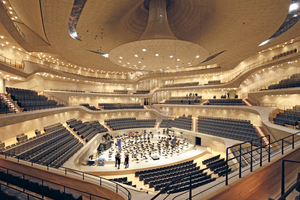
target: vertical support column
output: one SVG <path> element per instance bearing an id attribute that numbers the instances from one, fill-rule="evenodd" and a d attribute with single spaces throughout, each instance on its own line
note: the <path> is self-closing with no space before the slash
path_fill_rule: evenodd
<path id="1" fill-rule="evenodd" d="M 281 187 L 281 197 L 285 192 L 285 160 L 283 160 L 282 163 L 282 175 L 281 182 L 282 180 Z"/>
<path id="2" fill-rule="evenodd" d="M 225 185 L 228 185 L 228 167 L 229 169 L 228 164 L 228 150 L 230 149 L 226 148 L 226 163 L 227 167 L 226 174 L 226 180 Z"/>
<path id="3" fill-rule="evenodd" d="M 260 168 L 262 165 L 262 156 L 263 142 L 261 137 L 260 144 Z"/>
<path id="4" fill-rule="evenodd" d="M 190 182 L 189 186 L 190 184 L 189 193 L 189 200 L 192 200 L 192 177 L 191 179 L 192 175 L 190 175 Z"/>
<path id="5" fill-rule="evenodd" d="M 253 142 L 251 139 L 251 157 L 250 168 L 250 172 L 254 171 L 253 170 L 253 152 L 252 154 L 253 150 L 253 146 L 252 142 Z"/>
<path id="6" fill-rule="evenodd" d="M 240 143 L 239 148 L 240 148 L 239 151 L 240 155 L 239 156 L 240 159 L 239 164 L 239 178 L 241 178 L 241 174 L 242 166 L 241 167 L 242 160 L 241 162 L 242 158 L 242 153 L 241 149 L 242 147 Z"/>
<path id="7" fill-rule="evenodd" d="M 5 87 L 5 79 L 1 78 L 0 79 L 0 93 L 4 93 L 3 94 L 6 92 Z"/>
<path id="8" fill-rule="evenodd" d="M 269 147 L 267 148 L 269 148 L 268 157 L 268 162 L 272 161 L 271 160 L 270 158 L 271 152 L 271 144 L 270 135 L 268 135 L 268 143 Z"/>
<path id="9" fill-rule="evenodd" d="M 281 140 L 282 148 L 281 146 L 282 150 L 282 156 L 284 153 L 284 139 Z"/>

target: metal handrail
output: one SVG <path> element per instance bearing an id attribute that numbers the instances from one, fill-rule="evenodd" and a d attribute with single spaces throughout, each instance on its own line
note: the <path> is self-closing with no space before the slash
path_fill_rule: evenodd
<path id="1" fill-rule="evenodd" d="M 282 163 L 282 171 L 281 188 L 281 197 L 277 200 L 285 200 L 286 198 L 294 189 L 300 185 L 300 179 L 294 184 L 285 192 L 285 162 L 288 162 L 300 164 L 300 161 L 288 160 L 283 160 Z"/>
<path id="2" fill-rule="evenodd" d="M 19 33 L 21 35 L 22 39 L 26 41 L 26 36 L 25 35 L 17 25 L 15 21 L 12 20 L 13 23 L 15 27 Z M 6 12 L 10 19 L 12 18 L 11 14 L 10 14 L 8 9 L 6 7 L 4 3 L 3 6 Z"/>
<path id="3" fill-rule="evenodd" d="M 182 179 L 184 176 L 181 176 L 173 180 L 165 187 L 158 193 L 153 197 L 150 199 L 152 200 L 156 199 L 159 195 L 165 193 L 171 184 L 172 185 L 174 183 L 175 183 Z M 189 189 L 190 193 L 190 200 L 191 198 L 191 179 L 192 175 L 188 176 L 190 177 L 190 191 Z"/>
<path id="4" fill-rule="evenodd" d="M 2 183 L 0 183 L 0 191 L 2 188 L 2 186 L 4 186 L 16 191 L 22 192 L 22 193 L 27 195 L 27 199 L 31 199 L 29 198 L 32 197 L 42 200 L 43 198 L 38 197 L 34 195 L 28 193 L 24 191 L 24 188 L 23 191 L 18 189 L 14 187 L 12 187 L 8 185 L 6 185 Z"/>
<path id="5" fill-rule="evenodd" d="M 44 186 L 44 183 L 45 181 L 50 183 L 53 184 L 60 186 L 64 188 L 64 194 L 66 190 L 66 188 L 69 189 L 80 192 L 80 193 L 84 193 L 89 195 L 91 200 L 91 197 L 95 197 L 107 200 L 110 200 L 106 198 L 86 192 L 76 189 L 66 186 L 60 184 L 44 179 L 38 177 L 23 173 L 24 172 L 21 172 L 14 170 L 1 166 L 0 167 L 0 168 L 4 168 L 7 172 L 8 173 L 10 171 L 16 172 L 22 175 L 23 176 L 23 180 L 26 176 L 32 177 L 34 178 L 42 181 L 42 186 Z M 43 193 L 40 195 L 45 196 Z"/>
<path id="6" fill-rule="evenodd" d="M 281 154 L 284 154 L 284 145 L 283 141 L 285 141 L 289 138 L 291 138 L 292 139 L 291 146 L 293 150 L 295 147 L 295 135 L 296 135 L 300 134 L 300 132 L 297 132 L 297 133 L 290 135 L 273 142 L 269 142 L 269 143 L 265 145 L 261 145 L 261 146 L 256 148 L 251 151 L 252 152 L 258 149 L 262 152 L 262 149 L 268 147 L 266 148 L 270 148 L 270 146 L 274 146 L 274 144 L 279 142 L 282 144 L 279 144 L 281 147 Z M 221 181 L 218 183 L 192 196 L 193 197 L 195 197 L 216 187 L 220 185 L 225 183 L 225 186 L 228 181 L 240 175 L 240 173 L 238 173 L 228 177 L 228 179 L 227 181 L 225 176 L 225 179 L 226 180 Z M 260 157 L 261 161 L 260 162 L 252 163 L 252 169 L 257 166 L 259 165 L 262 166 L 262 163 L 266 161 L 270 162 L 272 158 L 278 154 L 279 152 L 278 152 L 271 154 L 269 149 L 269 153 L 267 153 L 271 155 L 262 156 Z M 173 196 L 173 200 L 187 193 L 189 191 L 186 191 L 174 197 Z M 245 168 L 241 168 L 241 174 L 249 170 L 246 166 Z M 240 143 L 242 144 L 253 143 L 251 142 L 259 139 L 256 139 L 251 141 Z M 263 138 L 269 138 L 269 134 L 268 136 L 260 137 Z M 232 145 L 234 146 L 238 146 L 241 144 L 235 144 L 237 145 Z M 229 161 L 235 158 L 236 157 L 234 157 L 229 160 Z M 234 164 L 229 166 L 227 167 L 230 167 L 232 166 L 236 164 Z M 228 176 L 228 172 L 227 170 L 227 174 L 226 176 Z M 251 164 L 250 166 L 250 171 L 251 169 Z M 228 160 L 226 163 L 228 164 Z M 250 152 L 245 152 L 248 153 Z"/>
<path id="7" fill-rule="evenodd" d="M 10 59 L 4 56 L 0 55 L 0 62 L 4 63 L 10 66 L 14 67 L 18 69 L 24 70 L 24 66 L 22 61 L 14 59 L 15 60 L 11 59 Z"/>
<path id="8" fill-rule="evenodd" d="M 87 175 L 97 179 L 98 177 L 99 179 L 100 180 L 96 182 L 99 183 L 99 185 L 105 187 L 109 189 L 111 189 L 117 193 L 119 193 L 119 191 L 123 192 L 125 196 L 126 196 L 128 200 L 131 200 L 132 197 L 130 192 L 128 189 L 121 185 L 113 181 L 108 180 L 108 179 L 91 174 L 87 173 L 77 170 L 69 168 L 61 167 L 62 168 L 65 175 L 71 174 L 70 175 L 70 176 L 73 174 L 68 173 L 68 169 L 70 172 L 72 171 L 83 174 L 82 175 L 82 180 L 84 180 L 88 181 L 86 175 L 87 177 Z M 20 160 L 18 156 L 16 157 L 11 157 L 8 153 L 2 152 L 0 150 L 0 154 L 4 155 L 4 159 L 6 159 L 11 158 L 16 159 L 17 162 L 20 162 Z M 23 162 L 21 163 L 26 163 L 27 165 L 34 166 L 35 163 L 22 160 Z M 108 184 L 104 185 L 103 179 L 116 187 L 108 187 Z M 48 165 L 44 167 L 46 167 L 47 171 L 50 171 L 56 168 L 49 167 L 49 165 Z M 40 168 L 41 168 L 40 165 L 35 165 Z M 91 182 L 94 183 L 96 183 L 95 182 Z"/>
<path id="9" fill-rule="evenodd" d="M 269 85 L 275 84 L 281 81 L 282 80 L 286 79 L 287 78 L 291 77 L 291 75 L 284 75 L 286 76 L 282 76 L 275 78 L 272 80 L 265 83 L 263 84 L 266 86 L 260 86 L 260 87 L 255 89 L 251 89 L 250 92 L 255 92 L 259 91 L 263 89 L 267 89 Z"/>
<path id="10" fill-rule="evenodd" d="M 292 149 L 294 149 L 295 141 L 295 135 L 296 135 L 300 134 L 300 131 L 294 134 L 290 135 L 289 135 L 273 142 L 270 141 L 270 135 L 264 136 L 257 139 L 252 140 L 247 142 L 245 142 L 231 146 L 226 148 L 226 158 L 227 164 L 228 166 L 228 161 L 235 159 L 237 159 L 237 157 L 239 157 L 239 178 L 243 177 L 242 176 L 241 169 L 241 156 L 250 152 L 246 152 L 245 154 L 242 154 L 241 149 L 243 148 L 241 148 L 243 144 L 250 143 L 251 145 L 251 157 L 250 170 L 252 173 L 253 167 L 252 158 L 253 146 L 253 142 L 258 140 L 259 139 L 261 144 L 260 147 L 259 147 L 255 149 L 260 149 L 260 166 L 262 166 L 262 148 L 268 147 L 268 162 L 272 161 L 271 160 L 271 156 L 270 158 L 271 153 L 270 149 L 273 144 L 280 142 L 281 144 L 281 148 L 282 156 L 284 153 L 284 141 L 289 138 L 293 139 L 292 140 Z M 234 156 L 233 157 L 229 159 L 229 149 L 239 146 L 240 154 L 239 156 Z M 262 145 L 263 143 L 263 138 L 268 138 L 266 145 Z M 228 173 L 226 173 L 226 185 L 228 185 Z"/>

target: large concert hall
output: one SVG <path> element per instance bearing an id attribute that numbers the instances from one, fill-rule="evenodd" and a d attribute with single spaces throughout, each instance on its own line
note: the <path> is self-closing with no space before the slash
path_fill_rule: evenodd
<path id="1" fill-rule="evenodd" d="M 300 21 L 300 0 L 75 0 L 0 0 L 0 200 L 51 200 L 279 200 L 300 200 Z"/>

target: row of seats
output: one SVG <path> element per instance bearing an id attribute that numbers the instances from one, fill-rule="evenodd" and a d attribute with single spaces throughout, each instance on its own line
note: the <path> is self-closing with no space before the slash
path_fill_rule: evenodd
<path id="1" fill-rule="evenodd" d="M 41 179 L 34 178 L 30 176 L 15 172 L 6 171 L 3 167 L 1 170 L 0 168 L 0 180 L 10 184 L 35 193 L 52 199 L 77 200 L 81 200 L 83 199 L 81 194 L 76 193 L 69 190 L 65 190 L 64 188 L 55 186 Z M 16 192 L 16 191 L 8 187 L 1 185 L 1 193 L 5 195 L 2 196 L 8 196 L 8 198 L 0 198 L 3 199 L 28 199 L 28 198 L 27 194 L 20 194 L 20 191 Z M 29 199 L 39 199 L 41 198 L 37 198 L 33 197 L 34 198 L 29 198 Z"/>
<path id="2" fill-rule="evenodd" d="M 149 188 L 154 188 L 155 191 L 164 189 L 168 184 L 169 186 L 165 192 L 170 193 L 174 193 L 183 191 L 189 189 L 190 180 L 193 188 L 203 185 L 215 180 L 215 178 L 211 178 L 211 175 L 207 175 L 207 173 L 202 170 L 192 161 L 189 161 L 181 163 L 164 167 L 140 171 L 135 172 L 135 176 L 144 181 L 144 184 L 149 184 Z M 173 183 L 172 183 L 175 179 L 179 180 Z"/>
<path id="3" fill-rule="evenodd" d="M 84 145 L 77 140 L 65 127 L 60 128 L 56 130 L 54 130 L 60 134 L 39 144 L 16 155 L 18 158 L 23 159 L 27 161 L 36 163 L 44 165 L 49 165 L 52 167 L 58 168 L 66 161 Z"/>
<path id="4" fill-rule="evenodd" d="M 181 163 L 177 164 L 164 167 L 156 168 L 147 170 L 137 171 L 135 173 L 135 177 L 139 177 L 141 175 L 149 173 L 162 171 L 166 169 L 172 169 L 180 166 L 184 166 L 188 164 L 192 164 L 194 162 L 191 160 L 189 161 L 188 161 Z"/>
<path id="5" fill-rule="evenodd" d="M 53 167 L 58 168 L 79 150 L 83 145 L 83 144 L 79 142 L 77 138 L 76 138 L 64 127 L 59 123 L 44 127 L 45 133 L 28 140 L 24 142 L 14 146 L 10 148 L 5 149 L 3 152 L 11 156 L 31 162 Z"/>
<path id="6" fill-rule="evenodd" d="M 133 93 L 135 94 L 146 94 L 150 92 L 149 90 L 135 90 L 137 91 Z"/>
<path id="7" fill-rule="evenodd" d="M 182 116 L 180 117 L 173 119 L 175 120 L 163 119 L 161 124 L 160 125 L 161 128 L 169 128 L 174 127 L 187 130 L 191 130 L 192 120 L 191 116 L 185 117 L 186 116 Z"/>
<path id="8" fill-rule="evenodd" d="M 73 130 L 75 132 L 83 139 L 85 139 L 86 142 L 90 141 L 93 137 L 99 133 L 106 132 L 107 132 L 107 129 L 100 124 L 99 121 L 95 121 L 82 123 L 82 121 L 81 120 L 77 120 L 74 118 L 69 120 L 68 119 L 67 123 Z"/>
<path id="9" fill-rule="evenodd" d="M 231 106 L 236 105 L 234 106 L 239 105 L 246 105 L 243 101 L 242 99 L 209 99 L 207 103 L 205 104 L 208 105 L 226 105 Z"/>
<path id="10" fill-rule="evenodd" d="M 132 93 L 132 91 L 128 90 L 114 90 L 114 93 L 119 94 L 125 94 Z M 137 90 L 132 94 L 146 94 L 150 92 L 149 90 Z"/>
<path id="11" fill-rule="evenodd" d="M 297 53 L 297 49 L 295 47 L 295 49 L 282 53 L 278 55 L 273 56 L 272 59 L 273 60 L 283 57 L 288 56 L 286 55 L 290 55 L 296 53 Z"/>
<path id="12" fill-rule="evenodd" d="M 114 90 L 114 93 L 119 94 L 127 94 L 128 92 L 128 90 Z"/>
<path id="13" fill-rule="evenodd" d="M 22 190 L 17 189 L 13 187 L 0 183 L 0 199 L 6 200 L 7 199 L 17 199 L 32 200 L 36 200 L 43 199 L 28 193 Z"/>
<path id="14" fill-rule="evenodd" d="M 3 114 L 12 113 L 12 111 L 10 111 L 8 107 L 5 103 L 1 102 L 1 98 L 0 100 L 0 114 Z"/>
<path id="15" fill-rule="evenodd" d="M 261 143 L 258 139 L 258 134 L 252 124 L 248 121 L 239 120 L 231 119 L 224 119 L 208 117 L 199 116 L 198 119 L 198 132 L 224 137 L 236 140 L 245 141 L 247 141 L 256 139 L 258 140 L 253 141 L 253 144 L 258 145 Z"/>
<path id="16" fill-rule="evenodd" d="M 12 88 L 6 88 L 7 93 L 9 93 L 14 101 L 16 101 L 19 107 L 24 109 L 24 111 L 30 111 L 44 109 L 53 108 L 62 107 L 65 105 L 59 104 L 54 100 L 48 100 L 48 98 L 42 95 L 38 95 L 36 91 L 28 90 L 24 89 Z"/>
<path id="17" fill-rule="evenodd" d="M 251 121 L 250 120 L 236 119 L 228 118 L 214 117 L 202 116 L 198 116 L 198 120 L 201 119 L 211 120 L 220 121 L 226 123 L 226 122 L 232 124 L 230 123 L 241 124 L 250 124 Z"/>
<path id="18" fill-rule="evenodd" d="M 50 131 L 56 130 L 62 127 L 63 127 L 61 123 L 57 123 L 44 127 L 44 131 L 47 133 L 48 132 L 52 132 Z"/>
<path id="19" fill-rule="evenodd" d="M 3 152 L 8 155 L 13 156 L 20 154 L 20 153 L 33 148 L 38 145 L 47 141 L 57 136 L 65 131 L 65 127 L 61 127 L 57 129 L 46 133 L 37 135 L 21 142 L 19 142 L 10 146 L 6 146 L 6 148 L 1 150 L 3 151 Z"/>
<path id="20" fill-rule="evenodd" d="M 197 100 L 202 99 L 202 96 L 195 96 L 195 93 L 194 96 L 175 96 L 168 98 L 171 100 L 194 100 L 199 99 Z"/>
<path id="21" fill-rule="evenodd" d="M 167 84 L 163 86 L 164 88 L 169 87 L 182 87 L 195 86 L 199 85 L 199 82 L 191 82 L 189 83 L 183 83 L 171 84 Z"/>
<path id="22" fill-rule="evenodd" d="M 248 147 L 239 149 L 231 149 L 231 151 L 234 157 L 237 161 L 239 163 L 241 162 L 241 167 L 245 167 L 251 164 L 251 146 Z M 262 159 L 267 157 L 268 156 L 269 148 L 268 146 L 264 148 L 253 148 L 252 151 L 252 162 L 254 163 L 260 161 L 261 156 L 262 158 Z M 270 147 L 270 154 L 273 154 L 277 152 L 274 148 Z M 241 159 L 240 161 L 240 156 L 241 155 Z M 240 150 L 241 150 L 241 154 L 240 154 Z"/>
<path id="23" fill-rule="evenodd" d="M 194 105 L 196 103 L 200 103 L 200 100 L 198 99 L 193 100 L 183 99 L 168 99 L 170 100 L 165 100 L 164 104 L 181 104 L 190 105 Z"/>
<path id="24" fill-rule="evenodd" d="M 50 89 L 50 91 L 59 91 L 72 92 L 76 92 L 85 93 L 85 91 L 75 90 L 69 90 L 55 89 Z"/>
<path id="25" fill-rule="evenodd" d="M 85 107 L 89 109 L 90 110 L 97 111 L 101 111 L 101 109 L 99 109 L 94 106 L 90 106 L 90 105 L 86 103 L 84 104 L 80 104 L 80 105 Z"/>
<path id="26" fill-rule="evenodd" d="M 104 108 L 105 109 L 110 109 L 108 110 L 113 109 L 144 109 L 144 106 L 137 103 L 126 104 L 116 103 L 99 103 L 98 106 L 100 106 Z"/>
<path id="27" fill-rule="evenodd" d="M 205 165 L 209 164 L 219 159 L 220 157 L 220 153 L 219 155 L 212 157 L 202 161 L 202 164 Z"/>
<path id="28" fill-rule="evenodd" d="M 112 120 L 114 119 L 109 120 L 105 120 L 106 124 L 110 126 L 111 129 L 116 130 L 124 129 L 139 128 L 154 128 L 156 121 L 156 119 L 149 119 L 137 120 L 134 118 L 129 119 L 117 120 L 119 119 Z"/>
<path id="29" fill-rule="evenodd" d="M 204 85 L 217 85 L 221 84 L 221 81 L 219 80 L 210 80 L 212 81 L 208 81 L 208 83 Z"/>
<path id="30" fill-rule="evenodd" d="M 163 119 L 160 125 L 161 128 L 171 128 L 172 119 Z"/>
<path id="31" fill-rule="evenodd" d="M 214 174 L 218 174 L 219 177 L 224 176 L 228 171 L 228 173 L 231 172 L 231 167 L 230 169 L 228 165 L 227 164 L 227 160 L 226 162 L 224 158 L 221 159 L 220 156 L 215 156 L 213 160 L 211 160 L 207 163 L 206 164 L 207 168 L 209 168 L 212 172 L 213 170 Z"/>
<path id="32" fill-rule="evenodd" d="M 202 179 L 198 179 L 194 181 L 194 179 L 192 179 L 192 183 L 191 187 L 192 189 L 195 188 L 205 185 L 212 182 L 216 180 L 216 178 L 211 178 L 211 175 L 207 176 L 206 176 Z M 180 183 L 173 186 L 174 189 L 171 189 L 166 192 L 169 194 L 176 193 L 188 190 L 190 187 L 190 182 L 189 180 L 182 183 Z"/>
<path id="33" fill-rule="evenodd" d="M 64 163 L 68 159 L 64 156 L 67 155 L 70 150 L 71 152 L 74 148 L 79 149 L 76 146 L 78 143 L 80 148 L 80 145 L 81 145 L 82 148 L 82 143 L 80 144 L 77 138 L 72 138 L 74 139 L 69 140 L 62 146 L 58 148 L 54 151 L 48 154 L 36 162 L 38 164 L 39 164 L 47 166 L 49 165 L 49 166 L 58 168 L 61 166 L 54 166 L 53 164 L 55 161 L 56 160 L 61 158 L 59 157 L 63 158 Z"/>
<path id="34" fill-rule="evenodd" d="M 285 88 L 300 87 L 300 74 L 295 74 L 290 77 L 291 78 L 281 80 L 278 84 L 273 84 L 268 86 L 268 90 L 279 89 Z M 264 90 L 266 89 L 262 89 L 260 90 Z"/>
<path id="35" fill-rule="evenodd" d="M 144 181 L 144 184 L 148 184 L 150 182 L 157 181 L 162 178 L 169 178 L 169 175 L 173 173 L 177 173 L 179 171 L 185 170 L 187 169 L 196 167 L 196 163 L 187 163 L 180 166 L 173 167 L 170 169 L 162 169 L 158 171 L 154 172 L 146 173 L 138 176 L 140 181 Z"/>
<path id="36" fill-rule="evenodd" d="M 286 110 L 282 113 L 278 113 L 274 119 L 273 119 L 275 124 L 282 125 L 282 126 L 286 125 L 297 126 L 299 125 L 300 117 L 300 110 L 298 111 L 299 106 L 293 106 L 295 107 L 291 110 Z"/>
<path id="37" fill-rule="evenodd" d="M 157 168 L 149 170 L 147 170 L 139 171 L 135 172 L 135 176 L 144 181 L 144 184 L 149 184 L 150 188 L 154 187 L 155 191 L 160 190 L 162 189 L 172 181 L 180 176 L 182 177 L 182 182 L 186 181 L 185 180 L 184 178 L 188 175 L 195 175 L 195 179 L 196 178 L 196 174 L 198 175 L 203 173 L 203 170 L 200 170 L 199 165 L 197 168 L 196 163 L 193 163 L 193 161 L 189 161 L 182 163 L 165 167 Z M 170 186 L 169 190 L 173 190 L 175 188 Z"/>
<path id="38" fill-rule="evenodd" d="M 113 181 L 124 184 L 134 187 L 136 187 L 136 185 L 132 185 L 132 181 L 128 181 L 128 178 L 126 177 L 123 177 L 119 178 L 110 179 L 108 180 Z"/>

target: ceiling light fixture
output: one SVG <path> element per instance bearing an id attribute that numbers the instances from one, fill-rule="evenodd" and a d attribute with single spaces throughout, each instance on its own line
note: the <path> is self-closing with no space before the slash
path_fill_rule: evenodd
<path id="1" fill-rule="evenodd" d="M 113 63 L 117 65 L 122 66 L 122 64 L 118 62 L 119 60 L 119 55 L 123 55 L 123 58 L 126 63 L 135 63 L 136 61 L 135 57 L 142 57 L 143 61 L 149 71 L 164 69 L 167 69 L 168 65 L 171 68 L 175 68 L 176 64 L 173 59 L 164 59 L 168 57 L 171 58 L 183 58 L 193 63 L 193 65 L 198 65 L 207 58 L 209 54 L 207 50 L 198 44 L 193 43 L 188 41 L 180 40 L 175 37 L 170 28 L 168 23 L 167 10 L 167 0 L 150 0 L 146 2 L 150 6 L 145 6 L 146 9 L 149 9 L 148 23 L 144 33 L 142 35 L 137 41 L 130 42 L 116 47 L 112 49 L 109 53 L 109 58 Z M 147 50 L 147 54 L 143 55 L 138 55 L 136 51 L 137 49 L 141 49 L 143 51 Z M 187 62 L 181 63 L 182 67 L 189 67 L 189 63 L 188 65 Z M 202 59 L 195 59 L 200 58 L 200 54 Z"/>

